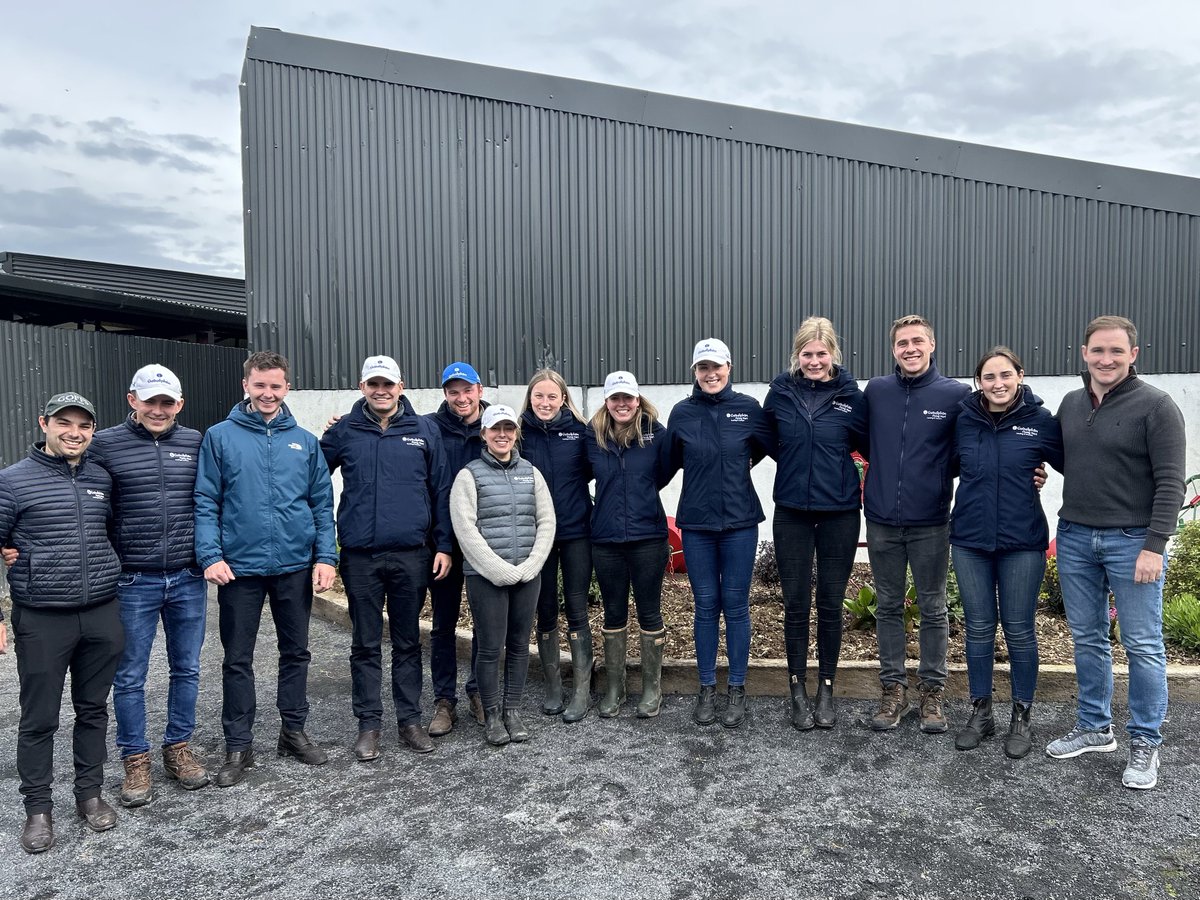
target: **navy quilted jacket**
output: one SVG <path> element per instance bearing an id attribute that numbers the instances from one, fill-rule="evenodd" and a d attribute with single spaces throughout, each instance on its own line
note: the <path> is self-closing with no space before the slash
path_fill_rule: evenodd
<path id="1" fill-rule="evenodd" d="M 157 439 L 131 416 L 121 424 L 96 433 L 88 452 L 112 475 L 115 543 L 124 571 L 167 572 L 196 566 L 194 550 L 194 490 L 201 437 L 198 431 L 177 424 Z"/>
<path id="2" fill-rule="evenodd" d="M 14 605 L 36 608 L 87 608 L 115 599 L 120 563 L 108 533 L 111 515 L 111 476 L 86 454 L 73 470 L 65 459 L 46 454 L 38 443 L 26 458 L 0 472 L 0 546 L 16 547 L 20 555 L 8 575 Z"/>

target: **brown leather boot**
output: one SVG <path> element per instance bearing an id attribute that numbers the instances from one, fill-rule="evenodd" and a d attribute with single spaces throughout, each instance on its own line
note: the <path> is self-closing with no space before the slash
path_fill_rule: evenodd
<path id="1" fill-rule="evenodd" d="M 124 757 L 123 762 L 125 775 L 120 794 L 120 803 L 126 807 L 137 807 L 149 803 L 153 798 L 150 755 L 148 751 Z"/>
<path id="2" fill-rule="evenodd" d="M 195 790 L 210 784 L 210 778 L 202 759 L 196 755 L 187 742 L 180 742 L 163 748 L 163 761 L 165 770 L 168 776 L 177 780 L 186 790 Z"/>

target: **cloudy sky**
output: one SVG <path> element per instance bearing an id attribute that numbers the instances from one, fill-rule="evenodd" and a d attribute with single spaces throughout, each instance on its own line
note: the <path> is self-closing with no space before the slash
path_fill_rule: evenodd
<path id="1" fill-rule="evenodd" d="M 205 3 L 61 2 L 9 4 L 0 29 L 0 249 L 232 275 L 242 274 L 238 83 L 249 28 L 254 25 L 425 54 L 1090 160 L 1200 177 L 1200 5 L 1193 0 L 1138 3 L 1011 0 L 1007 3 L 873 2 L 834 4 L 700 0 L 646 2 L 502 2 L 328 3 L 319 10 L 304 3 L 213 0 Z"/>

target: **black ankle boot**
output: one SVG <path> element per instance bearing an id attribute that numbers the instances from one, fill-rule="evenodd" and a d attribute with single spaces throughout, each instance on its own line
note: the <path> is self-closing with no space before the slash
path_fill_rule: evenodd
<path id="1" fill-rule="evenodd" d="M 790 684 L 791 704 L 791 725 L 799 731 L 806 731 L 812 729 L 815 725 L 812 705 L 808 696 L 804 676 L 800 675 L 792 675 Z"/>
<path id="2" fill-rule="evenodd" d="M 693 711 L 693 718 L 696 724 L 706 726 L 713 724 L 716 719 L 715 705 L 716 685 L 701 685 Z"/>
<path id="3" fill-rule="evenodd" d="M 992 700 L 991 696 L 974 700 L 972 714 L 964 727 L 960 730 L 955 739 L 955 747 L 959 750 L 971 750 L 977 748 L 984 738 L 993 735 L 995 731 L 995 723 L 992 710 Z"/>
<path id="4" fill-rule="evenodd" d="M 836 723 L 836 711 L 832 678 L 818 678 L 818 689 L 814 714 L 815 725 L 820 728 L 832 728 Z"/>
<path id="5" fill-rule="evenodd" d="M 737 728 L 744 722 L 747 712 L 746 694 L 744 685 L 731 685 L 728 689 L 728 700 L 726 708 L 721 718 L 721 724 L 726 728 Z"/>
<path id="6" fill-rule="evenodd" d="M 511 738 L 503 720 L 501 708 L 496 707 L 485 710 L 485 737 L 488 744 L 492 746 L 503 746 L 508 744 Z"/>
<path id="7" fill-rule="evenodd" d="M 1004 751 L 1006 756 L 1013 759 L 1020 759 L 1029 754 L 1032 748 L 1032 734 L 1030 718 L 1031 712 L 1031 705 L 1014 700 L 1009 731 L 1004 743 Z"/>

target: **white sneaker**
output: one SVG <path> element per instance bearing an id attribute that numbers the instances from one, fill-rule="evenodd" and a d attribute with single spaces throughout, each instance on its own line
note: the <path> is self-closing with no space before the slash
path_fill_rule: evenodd
<path id="1" fill-rule="evenodd" d="M 1156 786 L 1160 759 L 1159 748 L 1139 741 L 1131 744 L 1129 760 L 1122 777 L 1122 784 L 1128 788 L 1139 789 L 1151 789 Z"/>
<path id="2" fill-rule="evenodd" d="M 1117 750 L 1117 743 L 1110 726 L 1100 730 L 1090 730 L 1076 726 L 1066 735 L 1049 743 L 1045 751 L 1048 756 L 1059 759 L 1073 758 L 1088 752 L 1111 752 Z"/>

